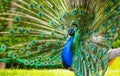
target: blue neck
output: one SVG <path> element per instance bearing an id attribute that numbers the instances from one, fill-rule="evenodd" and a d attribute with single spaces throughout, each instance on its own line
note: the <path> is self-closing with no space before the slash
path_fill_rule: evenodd
<path id="1" fill-rule="evenodd" d="M 72 63 L 72 54 L 73 56 L 72 50 L 72 46 L 74 37 L 72 35 L 68 40 L 62 51 L 62 60 L 64 67 L 69 68 L 67 67 L 71 67 Z"/>

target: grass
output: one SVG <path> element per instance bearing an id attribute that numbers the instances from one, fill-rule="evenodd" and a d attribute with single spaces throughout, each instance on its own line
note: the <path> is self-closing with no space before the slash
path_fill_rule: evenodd
<path id="1" fill-rule="evenodd" d="M 19 70 L 17 69 L 13 70 L 7 69 L 5 70 L 0 70 L 0 76 L 75 76 L 73 72 L 68 70 L 61 69 L 51 70 Z M 120 70 L 110 70 L 108 71 L 106 76 L 120 76 Z"/>
<path id="2" fill-rule="evenodd" d="M 75 76 L 73 72 L 66 70 L 62 70 L 58 69 L 54 70 L 12 70 L 6 69 L 8 70 L 0 70 L 0 76 Z"/>
<path id="3" fill-rule="evenodd" d="M 61 69 L 47 70 L 34 70 L 36 69 L 31 70 L 27 70 L 23 69 L 25 70 L 16 69 L 12 70 L 13 69 L 7 69 L 5 70 L 0 70 L 0 76 L 75 76 L 73 72 L 68 70 Z M 106 74 L 106 76 L 120 76 L 120 58 L 116 58 L 115 62 L 110 66 L 109 66 L 108 70 Z"/>

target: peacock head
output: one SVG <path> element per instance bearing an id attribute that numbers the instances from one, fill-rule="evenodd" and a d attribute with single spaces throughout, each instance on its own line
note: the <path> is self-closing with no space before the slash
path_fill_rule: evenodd
<path id="1" fill-rule="evenodd" d="M 70 36 L 74 36 L 75 35 L 75 31 L 74 28 L 70 28 L 68 31 L 68 33 Z"/>
<path id="2" fill-rule="evenodd" d="M 74 36 L 75 35 L 75 31 L 78 29 L 78 25 L 74 23 L 72 23 L 72 27 L 70 29 L 69 27 L 68 33 L 70 36 Z"/>

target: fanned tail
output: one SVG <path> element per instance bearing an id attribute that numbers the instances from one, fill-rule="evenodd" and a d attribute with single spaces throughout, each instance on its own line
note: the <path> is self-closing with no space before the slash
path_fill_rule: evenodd
<path id="1" fill-rule="evenodd" d="M 14 60 L 28 66 L 39 66 L 37 67 L 44 66 L 62 66 L 61 51 L 62 50 L 65 43 L 65 40 L 68 38 L 66 37 L 67 33 L 66 30 L 68 27 L 64 25 L 63 24 L 61 20 L 62 14 L 65 10 L 66 12 L 65 1 L 63 0 L 50 0 L 52 1 L 44 0 L 29 0 L 31 1 L 25 0 L 16 0 L 11 2 L 12 6 L 10 7 L 15 9 L 8 10 L 10 11 L 4 13 L 0 13 L 0 20 L 3 20 L 11 22 L 11 25 L 4 31 L 0 32 L 1 38 L 0 42 L 1 46 L 0 54 L 2 58 L 1 57 L 0 61 L 9 62 L 12 60 Z"/>

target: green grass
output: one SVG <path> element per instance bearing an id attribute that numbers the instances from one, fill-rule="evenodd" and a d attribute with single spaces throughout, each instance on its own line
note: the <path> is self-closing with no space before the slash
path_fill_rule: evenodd
<path id="1" fill-rule="evenodd" d="M 66 70 L 62 70 L 64 69 L 60 70 L 62 69 L 48 70 L 17 70 L 19 69 L 13 70 L 8 69 L 6 70 L 0 70 L 0 76 L 75 76 L 73 72 Z"/>

